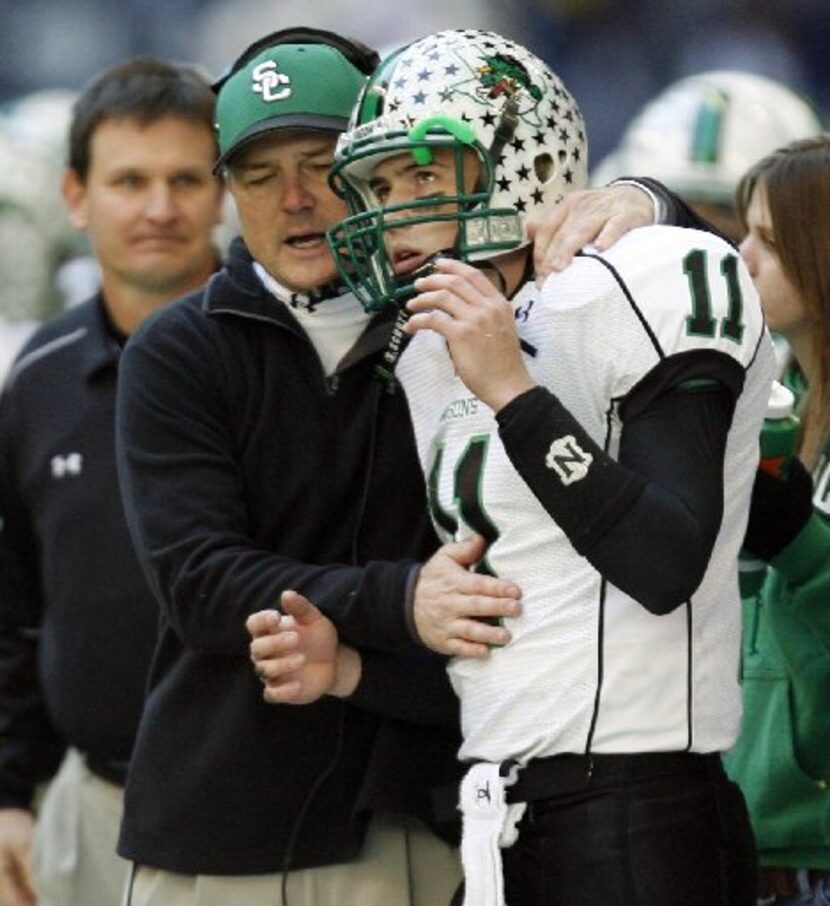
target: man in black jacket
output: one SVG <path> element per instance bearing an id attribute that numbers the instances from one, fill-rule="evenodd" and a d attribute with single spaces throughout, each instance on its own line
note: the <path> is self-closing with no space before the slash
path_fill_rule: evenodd
<path id="1" fill-rule="evenodd" d="M 248 659 L 245 619 L 291 586 L 304 588 L 361 619 L 361 611 L 408 594 L 415 564 L 431 555 L 437 544 L 423 509 L 423 491 L 404 399 L 373 379 L 376 357 L 388 338 L 388 318 L 369 322 L 356 302 L 330 283 L 335 273 L 322 233 L 343 211 L 325 182 L 335 139 L 375 58 L 368 50 L 328 35 L 283 33 L 242 60 L 218 92 L 220 150 L 246 241 L 232 246 L 226 268 L 203 288 L 142 325 L 121 358 L 119 452 L 128 521 L 162 610 L 160 636 L 128 783 L 120 852 L 138 865 L 130 892 L 132 904 L 211 903 L 312 903 L 425 903 L 448 900 L 459 874 L 454 849 L 422 825 L 430 820 L 429 789 L 456 776 L 457 709 L 439 658 L 414 657 L 403 673 L 399 661 L 381 656 L 365 661 L 361 684 L 349 701 L 325 701 L 302 712 L 266 705 Z M 396 490 L 394 510 L 387 511 L 391 488 Z"/>
<path id="2" fill-rule="evenodd" d="M 92 299 L 43 325 L 25 345 L 9 376 L 0 405 L 0 896 L 7 906 L 113 905 L 123 886 L 127 865 L 115 855 L 126 770 L 138 723 L 157 622 L 157 608 L 132 549 L 121 506 L 115 466 L 114 435 L 115 390 L 121 345 L 144 316 L 204 282 L 217 264 L 212 234 L 221 212 L 222 188 L 214 174 L 213 96 L 206 81 L 192 69 L 151 60 L 135 60 L 102 71 L 78 97 L 71 126 L 69 166 L 62 184 L 73 224 L 90 235 L 101 271 L 101 291 Z M 53 776 L 63 762 L 45 797 L 36 824 L 32 812 L 35 786 Z M 33 835 L 36 854 L 34 874 L 29 863 Z"/>

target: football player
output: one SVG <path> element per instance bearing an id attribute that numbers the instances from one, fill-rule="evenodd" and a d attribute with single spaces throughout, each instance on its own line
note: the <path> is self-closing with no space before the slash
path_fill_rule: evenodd
<path id="1" fill-rule="evenodd" d="M 626 129 L 617 148 L 602 160 L 592 174 L 592 184 L 599 185 L 631 173 L 645 174 L 659 180 L 692 204 L 699 213 L 737 242 L 742 234 L 735 207 L 738 182 L 751 165 L 776 149 L 795 140 L 816 135 L 822 131 L 820 119 L 808 101 L 786 86 L 763 75 L 733 70 L 713 70 L 694 74 L 671 84 L 647 104 Z"/>
<path id="2" fill-rule="evenodd" d="M 634 231 L 603 254 L 587 247 L 565 271 L 547 278 L 540 290 L 532 280 L 528 226 L 586 180 L 586 142 L 580 109 L 557 77 L 526 49 L 491 32 L 464 30 L 425 37 L 388 58 L 371 78 L 338 145 L 332 180 L 353 214 L 329 235 L 344 278 L 369 308 L 400 305 L 399 329 L 385 351 L 382 375 L 407 393 L 434 523 L 447 540 L 483 536 L 489 544 L 477 570 L 511 579 L 522 589 L 522 607 L 496 625 L 481 619 L 505 613 L 420 606 L 399 623 L 432 649 L 454 656 L 448 669 L 461 702 L 464 741 L 459 756 L 471 766 L 461 788 L 467 904 L 566 905 L 578 902 L 754 905 L 755 871 L 752 838 L 741 793 L 725 778 L 718 755 L 736 739 L 740 708 L 737 668 L 740 622 L 736 569 L 773 365 L 772 349 L 752 284 L 733 247 L 710 234 L 657 226 Z M 305 599 L 287 595 L 284 671 L 272 683 L 277 701 L 306 700 L 330 687 L 332 627 Z"/>

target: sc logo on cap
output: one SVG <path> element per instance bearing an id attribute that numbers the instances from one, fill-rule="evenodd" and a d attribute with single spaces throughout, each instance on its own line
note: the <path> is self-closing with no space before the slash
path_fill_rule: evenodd
<path id="1" fill-rule="evenodd" d="M 291 81 L 288 75 L 278 72 L 277 65 L 274 61 L 269 60 L 259 64 L 254 69 L 252 73 L 253 84 L 252 89 L 255 93 L 260 93 L 265 101 L 278 101 L 289 98 L 292 92 L 290 87 L 278 87 L 282 86 L 290 86 Z"/>

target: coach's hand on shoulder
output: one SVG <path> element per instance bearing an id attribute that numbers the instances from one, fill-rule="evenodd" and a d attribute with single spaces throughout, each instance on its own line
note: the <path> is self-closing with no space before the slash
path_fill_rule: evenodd
<path id="1" fill-rule="evenodd" d="M 245 623 L 252 638 L 250 654 L 254 669 L 264 686 L 263 698 L 271 704 L 308 704 L 316 701 L 324 695 L 346 697 L 354 691 L 361 677 L 361 662 L 359 653 L 346 644 L 340 644 L 336 626 L 305 597 L 294 591 L 284 591 L 281 596 L 280 604 L 282 611 L 266 610 L 252 614 Z"/>
<path id="2" fill-rule="evenodd" d="M 502 626 L 488 623 L 483 620 L 517 616 L 520 612 L 520 589 L 511 581 L 473 572 L 470 568 L 482 559 L 486 551 L 486 542 L 482 537 L 476 536 L 468 540 L 445 544 L 422 567 L 415 587 L 412 605 L 413 623 L 419 637 L 426 646 L 442 654 L 486 659 L 492 646 L 503 646 L 510 641 L 510 632 Z"/>
<path id="3" fill-rule="evenodd" d="M 31 861 L 32 843 L 34 832 L 34 817 L 28 810 L 15 808 L 0 809 L 0 903 L 4 906 L 35 906 L 37 901 Z"/>
<path id="4" fill-rule="evenodd" d="M 601 252 L 607 249 L 626 233 L 635 228 L 654 224 L 654 205 L 644 190 L 629 184 L 570 192 L 541 222 L 528 224 L 528 232 L 534 243 L 534 268 L 537 284 L 541 285 L 550 273 L 564 270 L 583 247 L 592 244 Z"/>

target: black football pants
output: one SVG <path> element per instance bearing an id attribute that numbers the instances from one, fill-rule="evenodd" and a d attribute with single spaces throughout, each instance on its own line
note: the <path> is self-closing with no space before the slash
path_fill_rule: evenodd
<path id="1" fill-rule="evenodd" d="M 710 756 L 704 770 L 685 771 L 682 766 L 650 777 L 626 769 L 627 756 L 605 756 L 601 769 L 577 791 L 565 791 L 530 803 L 521 822 L 518 843 L 502 851 L 507 906 L 755 906 L 757 874 L 754 842 L 743 797 L 738 788 L 725 776 L 718 758 Z"/>

